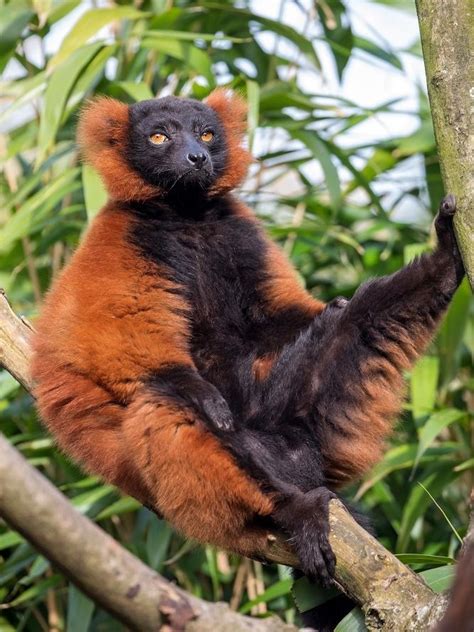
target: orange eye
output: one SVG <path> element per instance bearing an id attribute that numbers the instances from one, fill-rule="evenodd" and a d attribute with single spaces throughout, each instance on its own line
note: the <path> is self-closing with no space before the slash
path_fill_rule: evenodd
<path id="1" fill-rule="evenodd" d="M 211 141 L 214 137 L 214 136 L 213 132 L 209 131 L 207 131 L 201 134 L 201 139 L 202 141 L 207 143 Z"/>
<path id="2" fill-rule="evenodd" d="M 155 133 L 150 136 L 150 140 L 153 144 L 157 145 L 161 145 L 169 140 L 167 136 L 161 133 Z"/>

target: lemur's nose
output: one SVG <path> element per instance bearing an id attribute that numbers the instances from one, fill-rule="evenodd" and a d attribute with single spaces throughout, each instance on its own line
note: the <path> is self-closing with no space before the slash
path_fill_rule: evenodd
<path id="1" fill-rule="evenodd" d="M 188 162 L 190 163 L 198 169 L 201 169 L 204 164 L 207 160 L 207 155 L 204 153 L 200 152 L 198 153 L 188 153 L 187 158 Z"/>

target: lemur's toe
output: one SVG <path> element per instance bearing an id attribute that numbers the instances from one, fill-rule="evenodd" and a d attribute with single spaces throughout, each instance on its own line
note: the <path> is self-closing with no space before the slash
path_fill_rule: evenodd
<path id="1" fill-rule="evenodd" d="M 443 198 L 440 208 L 440 214 L 447 216 L 451 216 L 455 214 L 456 210 L 456 199 L 453 194 L 449 194 Z"/>

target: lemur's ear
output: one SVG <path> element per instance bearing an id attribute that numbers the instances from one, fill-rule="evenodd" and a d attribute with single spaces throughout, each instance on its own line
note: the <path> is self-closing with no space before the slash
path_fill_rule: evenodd
<path id="1" fill-rule="evenodd" d="M 224 171 L 213 186 L 211 192 L 213 194 L 221 194 L 238 186 L 244 179 L 252 158 L 250 154 L 243 144 L 247 127 L 247 104 L 243 98 L 230 90 L 223 88 L 217 88 L 207 98 L 205 103 L 216 112 L 225 130 L 228 152 L 228 158 Z"/>
<path id="2" fill-rule="evenodd" d="M 117 100 L 106 97 L 100 97 L 86 104 L 80 115 L 77 133 L 78 141 L 83 158 L 95 168 L 101 176 L 112 199 L 121 200 L 146 199 L 160 194 L 158 188 L 146 183 L 137 172 L 132 169 L 126 158 L 128 142 L 129 120 L 129 109 L 127 105 Z"/>

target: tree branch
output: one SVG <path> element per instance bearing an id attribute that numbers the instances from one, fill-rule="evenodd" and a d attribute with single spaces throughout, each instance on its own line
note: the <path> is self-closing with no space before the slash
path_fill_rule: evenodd
<path id="1" fill-rule="evenodd" d="M 467 275 L 474 290 L 474 146 L 472 129 L 474 106 L 474 68 L 472 64 L 472 55 L 474 48 L 474 6 L 471 0 L 416 0 L 429 97 L 442 174 L 445 190 L 455 194 L 458 202 L 458 211 L 455 218 L 456 235 L 463 259 Z"/>
<path id="2" fill-rule="evenodd" d="M 231 630 L 295 630 L 275 618 L 263 620 L 249 619 L 230 611 L 226 605 L 207 603 L 180 590 L 139 561 L 93 523 L 78 513 L 55 487 L 25 461 L 6 439 L 0 436 L 0 513 L 11 526 L 22 534 L 63 572 L 68 578 L 105 609 L 133 628 L 145 631 L 158 629 L 166 615 L 171 621 L 171 629 L 187 622 L 186 630 L 200 631 L 224 629 L 227 624 Z M 336 579 L 342 589 L 362 605 L 369 630 L 408 630 L 425 629 L 440 617 L 444 601 L 427 587 L 423 580 L 400 562 L 378 542 L 357 524 L 338 501 L 330 501 L 330 541 L 337 558 Z M 32 386 L 28 371 L 30 327 L 12 311 L 3 293 L 0 297 L 0 363 L 28 389 Z M 269 533 L 265 550 L 255 550 L 256 555 L 269 561 L 297 567 L 298 561 L 281 534 Z"/>

